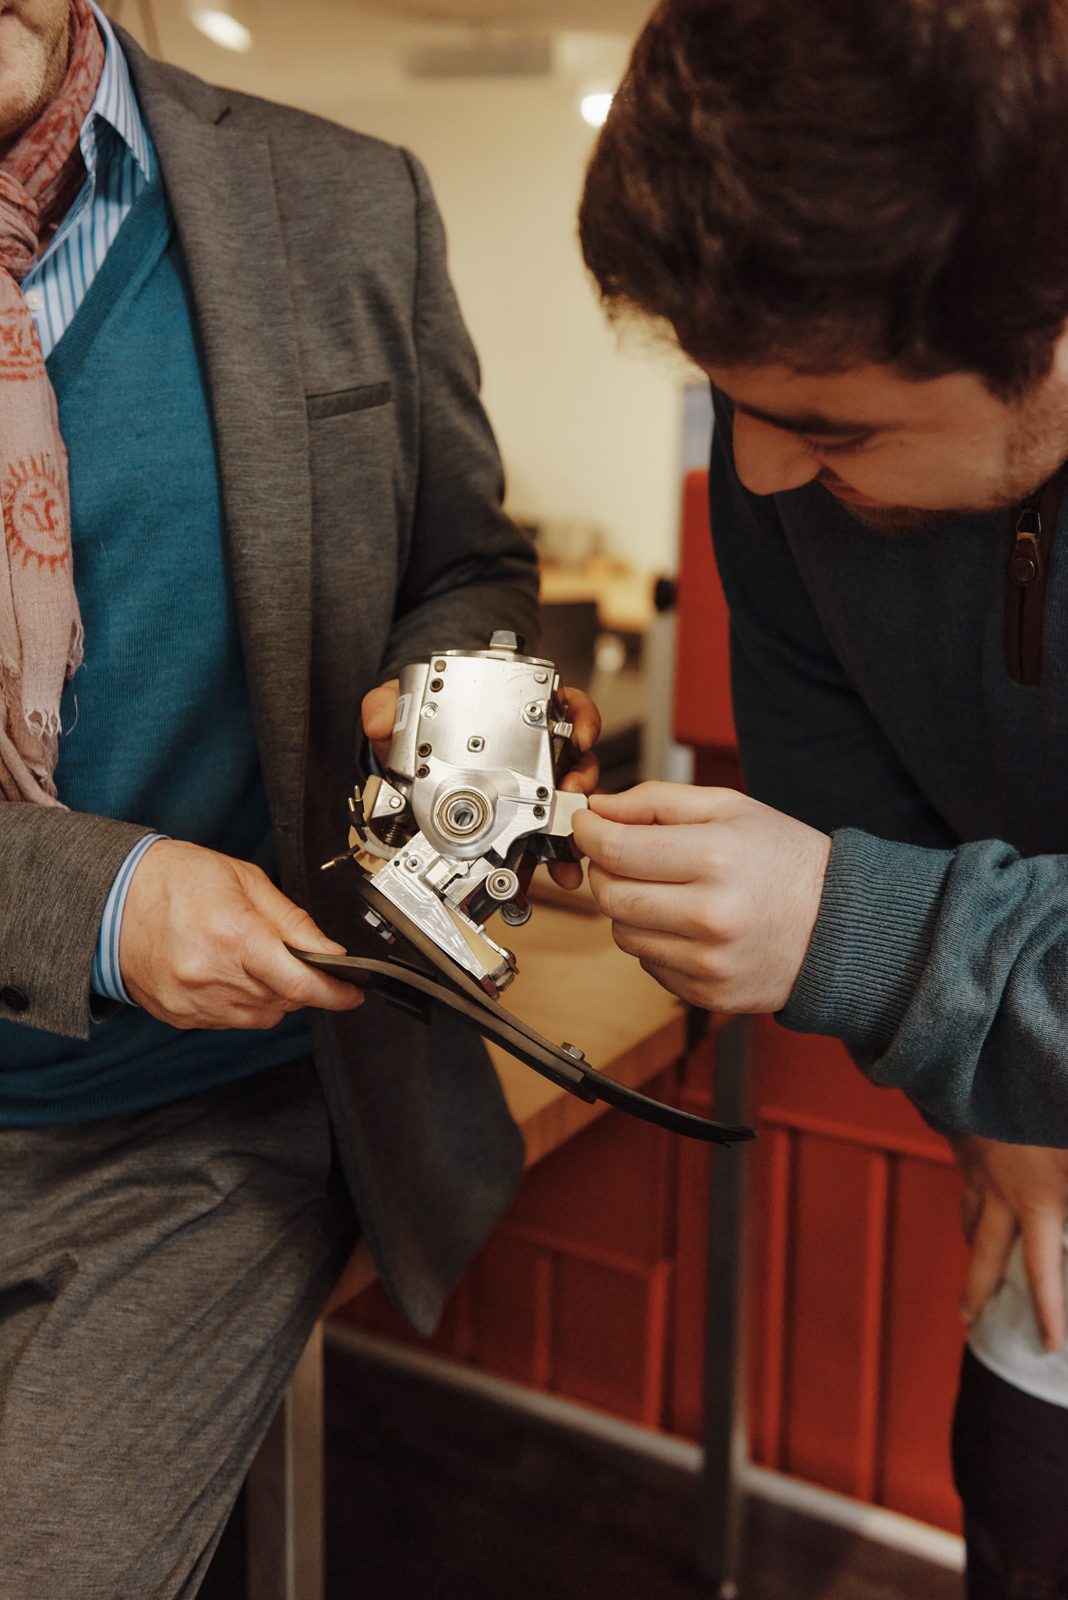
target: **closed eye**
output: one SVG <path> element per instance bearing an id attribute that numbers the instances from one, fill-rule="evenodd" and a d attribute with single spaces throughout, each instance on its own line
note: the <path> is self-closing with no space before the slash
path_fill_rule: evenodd
<path id="1" fill-rule="evenodd" d="M 818 454 L 826 456 L 842 455 L 854 452 L 872 443 L 877 436 L 871 432 L 842 440 L 832 442 L 824 438 L 811 438 L 807 441 L 812 449 Z"/>

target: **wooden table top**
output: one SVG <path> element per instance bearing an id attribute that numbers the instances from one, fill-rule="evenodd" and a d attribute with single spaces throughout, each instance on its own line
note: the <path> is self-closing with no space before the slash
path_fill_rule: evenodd
<path id="1" fill-rule="evenodd" d="M 635 572 L 618 563 L 594 560 L 577 569 L 542 563 L 540 600 L 543 605 L 596 601 L 601 627 L 626 632 L 645 632 L 655 615 L 653 596 L 654 579 L 648 574 Z"/>
<path id="2" fill-rule="evenodd" d="M 642 1086 L 677 1059 L 685 1046 L 685 1014 L 683 1006 L 615 946 L 607 918 L 536 902 L 531 920 L 521 929 L 490 928 L 491 935 L 516 953 L 520 972 L 503 997 L 502 1004 L 555 1043 L 569 1042 L 580 1046 L 591 1066 L 633 1088 Z M 528 1167 L 544 1157 L 607 1109 L 602 1103 L 590 1105 L 554 1085 L 495 1045 L 488 1045 L 511 1111 L 525 1136 Z"/>

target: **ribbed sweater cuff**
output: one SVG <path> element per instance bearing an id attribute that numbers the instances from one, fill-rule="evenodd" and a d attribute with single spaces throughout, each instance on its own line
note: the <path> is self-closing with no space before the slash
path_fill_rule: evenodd
<path id="1" fill-rule="evenodd" d="M 834 835 L 820 909 L 805 963 L 779 1021 L 793 1031 L 838 1037 L 853 1049 L 880 1055 L 888 1048 L 907 1010 L 928 958 L 945 883 L 954 854 L 882 840 L 850 828 Z"/>

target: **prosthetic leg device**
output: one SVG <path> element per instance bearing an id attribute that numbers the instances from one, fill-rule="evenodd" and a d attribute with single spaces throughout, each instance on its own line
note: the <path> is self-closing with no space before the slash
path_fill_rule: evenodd
<path id="1" fill-rule="evenodd" d="M 571 818 L 587 801 L 557 787 L 568 769 L 572 730 L 553 663 L 523 655 L 516 635 L 498 631 L 485 651 L 445 651 L 403 668 L 386 776 L 373 776 L 351 799 L 350 849 L 323 868 L 355 862 L 354 891 L 363 903 L 363 917 L 387 944 L 381 959 L 296 952 L 303 960 L 362 988 L 380 991 L 389 1002 L 428 1021 L 432 1007 L 445 1008 L 542 1075 L 588 1102 L 599 1100 L 679 1134 L 723 1145 L 754 1137 L 752 1129 L 714 1122 L 652 1099 L 595 1071 L 574 1043 L 554 1044 L 498 1005 L 500 995 L 518 973 L 514 955 L 486 932 L 486 922 L 497 911 L 506 928 L 523 925 L 532 913 L 526 892 L 535 867 L 542 862 L 574 859 Z"/>

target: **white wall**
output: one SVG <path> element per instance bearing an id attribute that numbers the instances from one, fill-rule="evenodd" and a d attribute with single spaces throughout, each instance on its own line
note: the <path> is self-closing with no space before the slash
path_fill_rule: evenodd
<path id="1" fill-rule="evenodd" d="M 575 212 L 593 135 L 575 112 L 575 94 L 568 85 L 517 84 L 435 88 L 414 102 L 361 105 L 362 126 L 413 147 L 428 166 L 447 223 L 454 281 L 483 362 L 485 399 L 500 441 L 509 477 L 509 504 L 519 513 L 582 517 L 603 523 L 612 547 L 644 569 L 674 568 L 681 408 L 675 377 L 618 348 L 585 273 L 576 238 Z"/>
<path id="2" fill-rule="evenodd" d="M 564 40 L 561 68 L 552 78 L 426 82 L 406 80 L 400 68 L 402 49 L 414 37 L 412 25 L 320 0 L 291 4 L 260 0 L 254 50 L 239 58 L 204 41 L 185 21 L 177 0 L 156 0 L 164 56 L 209 78 L 292 103 L 412 148 L 427 165 L 447 223 L 453 278 L 483 362 L 485 399 L 499 438 L 509 477 L 509 505 L 520 515 L 586 518 L 603 524 L 612 549 L 646 570 L 674 570 L 677 533 L 681 409 L 680 376 L 664 362 L 621 351 L 603 318 L 577 249 L 575 215 L 585 167 L 595 136 L 577 114 L 579 91 L 626 60 L 626 39 L 573 36 Z M 137 23 L 130 3 L 122 20 Z"/>

